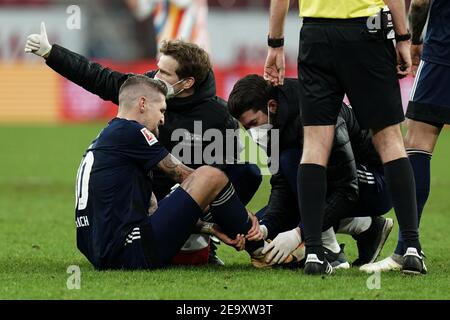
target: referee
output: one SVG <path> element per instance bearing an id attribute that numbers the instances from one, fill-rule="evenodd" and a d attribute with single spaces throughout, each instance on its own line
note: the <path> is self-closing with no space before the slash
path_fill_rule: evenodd
<path id="1" fill-rule="evenodd" d="M 300 14 L 303 19 L 303 26 L 300 32 L 298 64 L 300 91 L 300 105 L 304 127 L 304 147 L 297 178 L 301 218 L 304 228 L 306 252 L 305 274 L 330 274 L 333 270 L 324 255 L 321 239 L 321 232 L 327 187 L 326 182 L 326 168 L 333 140 L 335 124 L 345 94 L 347 94 L 361 127 L 372 130 L 372 140 L 382 160 L 386 178 L 406 249 L 402 271 L 406 273 L 416 274 L 425 273 L 419 240 L 414 176 L 405 149 L 399 124 L 404 120 L 398 77 L 407 75 L 411 69 L 410 42 L 411 35 L 407 31 L 404 0 L 301 0 L 300 5 Z M 276 85 L 282 85 L 284 76 L 284 55 L 283 46 L 284 22 L 289 6 L 289 0 L 271 0 L 268 43 L 269 47 L 264 73 L 264 77 Z M 389 31 L 388 17 L 392 17 L 397 47 L 393 43 L 394 31 Z M 386 5 L 391 9 L 389 15 L 381 11 Z"/>

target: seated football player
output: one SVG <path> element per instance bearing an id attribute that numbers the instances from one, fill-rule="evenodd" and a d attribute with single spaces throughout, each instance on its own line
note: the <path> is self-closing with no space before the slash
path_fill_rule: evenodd
<path id="1" fill-rule="evenodd" d="M 255 164 L 247 163 L 231 163 L 222 158 L 219 164 L 207 162 L 203 156 L 204 150 L 213 143 L 204 137 L 205 132 L 210 129 L 219 130 L 224 136 L 227 129 L 238 129 L 238 123 L 229 113 L 225 101 L 216 96 L 216 85 L 211 63 L 208 53 L 197 45 L 181 41 L 164 41 L 160 48 L 161 55 L 158 62 L 158 70 L 148 71 L 144 75 L 150 78 L 157 78 L 165 82 L 168 87 L 166 121 L 161 127 L 159 141 L 171 153 L 178 156 L 174 149 L 185 145 L 189 149 L 183 154 L 191 154 L 190 160 L 180 159 L 186 165 L 194 169 L 206 164 L 210 164 L 223 170 L 232 182 L 241 201 L 246 205 L 252 198 L 260 186 L 262 179 L 260 170 Z M 115 71 L 92 61 L 81 55 L 55 44 L 51 45 L 48 40 L 44 25 L 41 25 L 41 34 L 32 34 L 28 38 L 26 51 L 33 53 L 44 58 L 48 66 L 66 78 L 103 99 L 118 104 L 119 89 L 123 82 L 134 74 Z M 153 173 L 157 178 L 154 184 L 153 189 L 157 199 L 162 200 L 169 193 L 171 188 L 176 182 L 156 168 Z M 209 263 L 224 264 L 215 254 L 210 254 Z M 172 138 L 175 130 L 184 130 L 181 140 Z M 199 260 L 197 255 L 193 255 L 194 259 Z"/>
<path id="2" fill-rule="evenodd" d="M 245 249 L 250 255 L 254 266 L 259 267 L 267 266 L 262 250 L 266 243 L 259 234 L 260 230 L 256 218 L 248 214 L 235 192 L 233 186 L 223 172 L 213 167 L 203 166 L 195 170 L 184 165 L 169 153 L 157 140 L 158 128 L 164 121 L 166 87 L 162 82 L 143 76 L 133 76 L 125 81 L 119 91 L 119 108 L 117 117 L 111 120 L 87 149 L 84 155 L 77 174 L 76 207 L 77 247 L 97 269 L 148 269 L 168 266 L 193 231 L 199 220 L 206 212 L 210 212 L 218 226 L 215 230 L 221 230 L 217 234 L 228 243 L 239 249 Z M 152 192 L 153 178 L 152 171 L 156 167 L 181 184 L 169 196 L 155 205 L 150 206 Z M 294 256 L 289 256 L 285 263 L 294 261 Z M 246 241 L 245 236 L 254 239 Z"/>

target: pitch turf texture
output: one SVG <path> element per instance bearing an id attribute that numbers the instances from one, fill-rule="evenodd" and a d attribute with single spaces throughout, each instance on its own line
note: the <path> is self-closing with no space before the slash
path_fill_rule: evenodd
<path id="1" fill-rule="evenodd" d="M 223 267 L 208 266 L 202 267 L 173 267 L 162 270 L 133 272 L 117 271 L 97 272 L 76 249 L 74 214 L 74 179 L 82 153 L 104 124 L 84 125 L 46 126 L 0 126 L 0 161 L 0 299 L 7 299 L 346 299 L 450 299 L 450 293 L 450 174 L 450 130 L 443 130 L 432 164 L 431 194 L 422 219 L 421 237 L 429 272 L 427 276 L 409 277 L 396 272 L 381 275 L 378 289 L 368 290 L 367 281 L 369 276 L 355 269 L 339 271 L 334 276 L 325 278 L 304 276 L 301 271 L 279 270 L 256 270 L 251 267 L 247 255 L 221 244 L 217 253 L 227 264 Z M 81 271 L 81 290 L 69 290 L 66 285 L 69 275 L 66 269 L 71 265 L 78 265 Z M 250 209 L 256 210 L 264 204 L 268 196 L 268 179 L 264 179 L 264 183 L 250 205 Z M 346 244 L 346 252 L 350 261 L 356 258 L 356 248 L 353 239 L 342 235 L 338 240 Z M 382 252 L 381 258 L 391 253 L 395 245 L 397 230 L 396 225 Z M 377 282 L 369 281 L 376 286 Z"/>

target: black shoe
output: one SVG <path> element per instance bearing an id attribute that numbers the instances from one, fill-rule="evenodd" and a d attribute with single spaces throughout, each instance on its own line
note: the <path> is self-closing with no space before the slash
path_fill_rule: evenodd
<path id="1" fill-rule="evenodd" d="M 333 268 L 327 260 L 325 257 L 323 261 L 319 260 L 316 254 L 308 254 L 306 260 L 304 268 L 304 273 L 308 275 L 329 275 L 333 273 Z"/>
<path id="2" fill-rule="evenodd" d="M 360 234 L 352 237 L 357 241 L 357 243 L 359 258 L 355 260 L 352 264 L 354 266 L 361 266 L 365 264 L 372 263 L 377 259 L 393 227 L 393 219 L 375 216 L 372 218 L 372 222 L 368 230 L 365 231 Z"/>
<path id="3" fill-rule="evenodd" d="M 217 248 L 213 241 L 211 241 L 210 244 L 210 250 L 208 260 L 208 264 L 210 264 L 219 266 L 223 266 L 226 264 L 217 256 L 216 251 Z"/>
<path id="4" fill-rule="evenodd" d="M 344 252 L 344 249 L 345 245 L 341 243 L 340 247 L 341 249 L 339 253 L 335 253 L 325 247 L 323 247 L 326 259 L 334 269 L 349 269 L 350 265 Z"/>
<path id="5" fill-rule="evenodd" d="M 424 262 L 423 257 L 423 253 L 421 253 L 421 255 L 418 254 L 417 249 L 413 247 L 409 247 L 403 257 L 404 259 L 402 270 L 403 273 L 408 274 L 414 275 L 425 274 L 427 273 L 427 269 Z"/>

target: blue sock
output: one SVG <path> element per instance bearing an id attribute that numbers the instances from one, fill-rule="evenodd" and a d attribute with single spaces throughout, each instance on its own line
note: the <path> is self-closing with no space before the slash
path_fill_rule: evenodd
<path id="1" fill-rule="evenodd" d="M 229 182 L 211 204 L 211 212 L 213 219 L 220 227 L 226 235 L 232 239 L 236 238 L 237 234 L 242 234 L 246 235 L 252 226 L 252 222 L 248 215 L 247 211 L 237 195 L 232 184 Z M 250 253 L 259 248 L 264 247 L 264 240 L 258 241 L 246 241 L 245 245 L 245 249 Z"/>
<path id="2" fill-rule="evenodd" d="M 428 197 L 430 190 L 430 165 L 432 154 L 426 151 L 414 149 L 408 149 L 407 151 L 410 162 L 413 169 L 416 187 L 417 212 L 418 214 L 418 222 L 420 225 L 420 221 L 423 209 Z M 406 250 L 403 239 L 399 230 L 398 242 L 395 250 L 395 254 L 403 255 Z"/>

